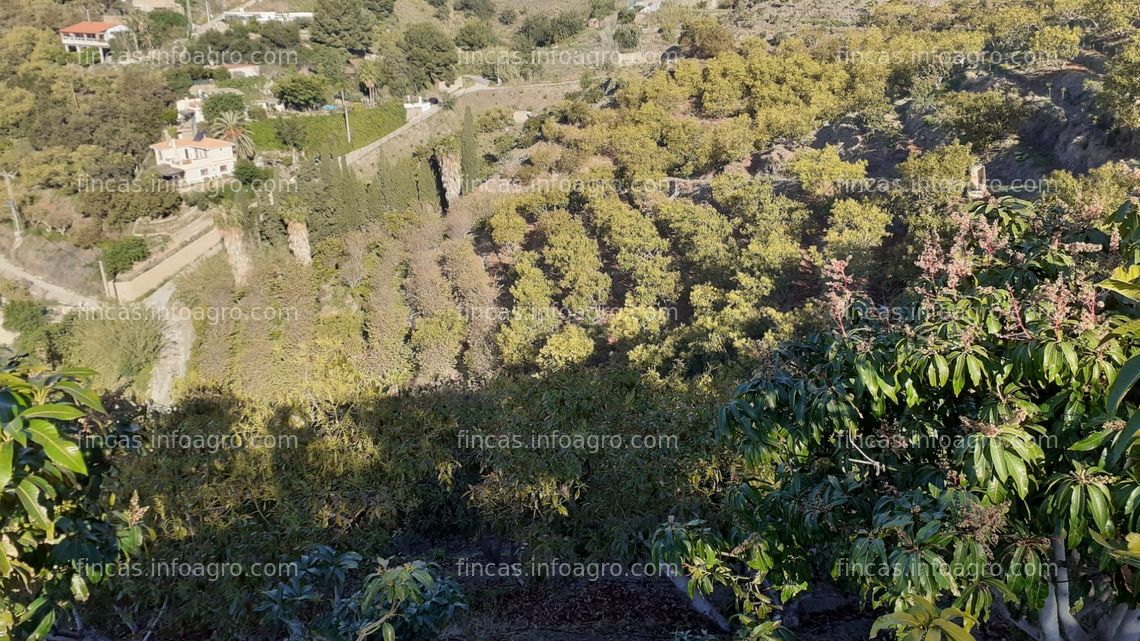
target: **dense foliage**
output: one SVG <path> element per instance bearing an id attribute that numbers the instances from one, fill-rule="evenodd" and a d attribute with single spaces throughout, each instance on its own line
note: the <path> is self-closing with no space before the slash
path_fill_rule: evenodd
<path id="1" fill-rule="evenodd" d="M 1039 639 L 1081 638 L 1126 639 L 1136 638 L 1134 555 L 1125 541 L 1135 537 L 1134 504 L 1139 495 L 1132 448 L 1139 425 L 1118 381 L 1134 382 L 1140 362 L 1126 360 L 1136 352 L 1135 259 L 1140 218 L 1132 204 L 1090 226 L 1023 201 L 1001 200 L 957 215 L 955 235 L 942 245 L 928 245 L 918 261 L 923 275 L 899 306 L 877 305 L 854 288 L 843 259 L 829 263 L 826 305 L 832 329 L 774 351 L 758 376 L 741 386 L 719 415 L 719 434 L 742 455 L 750 474 L 728 502 L 737 518 L 733 529 L 720 531 L 696 522 L 659 532 L 657 554 L 684 562 L 703 590 L 717 583 L 732 585 L 755 625 L 824 574 L 861 592 L 870 604 L 899 611 L 934 603 L 953 603 L 950 638 L 998 612 Z M 912 613 L 888 616 L 882 622 L 906 634 L 923 624 Z"/>

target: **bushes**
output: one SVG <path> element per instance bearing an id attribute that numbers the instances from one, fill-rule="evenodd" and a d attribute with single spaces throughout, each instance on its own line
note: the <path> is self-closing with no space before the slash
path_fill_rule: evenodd
<path id="1" fill-rule="evenodd" d="M 212 122 L 218 119 L 224 113 L 231 112 L 244 115 L 246 108 L 243 96 L 239 94 L 227 93 L 220 93 L 209 96 L 202 104 L 202 113 L 207 122 Z"/>
<path id="2" fill-rule="evenodd" d="M 381 637 L 426 641 L 436 636 L 467 603 L 457 583 L 443 576 L 439 566 L 418 561 L 400 565 L 390 564 L 388 559 L 381 559 L 377 571 L 367 576 L 359 590 L 348 594 L 349 574 L 358 567 L 362 557 L 355 553 L 336 554 L 329 546 L 319 545 L 296 562 L 294 576 L 287 582 L 281 582 L 261 594 L 255 610 L 262 613 L 262 621 L 270 631 L 287 634 L 290 640 L 328 635 L 343 638 L 366 638 L 379 631 Z M 314 614 L 311 603 L 315 600 L 328 605 Z"/>
<path id="3" fill-rule="evenodd" d="M 481 20 L 487 20 L 495 15 L 495 3 L 491 0 L 456 0 L 453 7 L 458 11 L 468 13 Z"/>
<path id="4" fill-rule="evenodd" d="M 131 269 L 135 263 L 145 260 L 150 254 L 146 241 L 140 237 L 131 236 L 106 244 L 103 249 L 103 258 L 108 277 L 112 278 Z"/>
<path id="5" fill-rule="evenodd" d="M 1101 107 L 1107 111 L 1116 127 L 1127 129 L 1140 129 L 1140 38 L 1133 38 L 1121 51 L 1110 59 L 1102 90 L 1098 97 Z"/>
<path id="6" fill-rule="evenodd" d="M 0 577 L 0 637 L 38 641 L 47 638 L 57 618 L 62 622 L 74 611 L 75 603 L 87 601 L 92 585 L 101 582 L 104 564 L 113 564 L 141 550 L 145 528 L 140 523 L 147 510 L 138 504 L 137 494 L 127 504 L 115 505 L 114 497 L 108 498 L 103 483 L 110 474 L 110 457 L 102 442 L 121 436 L 106 418 L 101 400 L 86 387 L 85 374 L 79 371 L 32 373 L 32 368 L 8 361 L 3 367 L 6 385 L 0 392 L 4 408 L 2 419 L 7 426 L 0 438 L 0 490 L 5 496 L 0 512 L 5 527 L 0 542 L 4 571 Z"/>
<path id="7" fill-rule="evenodd" d="M 594 341 L 582 327 L 570 324 L 552 335 L 538 353 L 537 364 L 544 371 L 552 371 L 584 363 L 594 352 Z"/>
<path id="8" fill-rule="evenodd" d="M 490 23 L 484 20 L 473 19 L 467 21 L 456 34 L 455 42 L 458 47 L 465 50 L 473 50 L 486 48 L 497 44 L 498 40 Z"/>
<path id="9" fill-rule="evenodd" d="M 586 28 L 586 19 L 580 14 L 568 11 L 564 11 L 554 15 L 528 15 L 516 34 L 521 41 L 522 48 L 545 47 L 560 43 L 573 37 Z"/>
<path id="10" fill-rule="evenodd" d="M 937 113 L 931 120 L 947 130 L 950 137 L 959 139 L 970 144 L 975 153 L 982 153 L 1008 137 L 1015 134 L 1027 115 L 1024 101 L 1019 97 L 995 90 L 981 93 L 967 92 L 954 92 L 944 95 Z"/>
<path id="11" fill-rule="evenodd" d="M 287 151 L 288 147 L 279 134 L 281 126 L 293 128 L 300 126 L 304 132 L 300 143 L 307 149 L 328 150 L 336 154 L 342 154 L 368 144 L 393 131 L 404 123 L 405 113 L 400 102 L 392 101 L 370 109 L 350 110 L 349 119 L 353 134 L 353 144 L 348 143 L 344 127 L 343 114 L 294 116 L 290 118 L 276 118 L 250 123 L 248 129 L 258 149 Z M 285 125 L 290 120 L 299 124 Z M 291 139 L 294 131 L 285 136 Z"/>
<path id="12" fill-rule="evenodd" d="M 1008 197 L 954 213 L 953 235 L 924 249 L 912 290 L 898 301 L 870 301 L 852 285 L 841 264 L 833 261 L 826 272 L 828 329 L 776 350 L 767 370 L 740 386 L 718 418 L 718 430 L 747 463 L 740 490 L 727 499 L 738 519 L 724 528 L 695 521 L 659 529 L 654 558 L 660 562 L 680 562 L 708 577 L 699 590 L 725 583 L 742 599 L 767 576 L 808 590 L 814 577 L 829 575 L 876 606 L 897 612 L 917 606 L 938 615 L 931 602 L 954 607 L 967 630 L 990 617 L 1040 622 L 1042 628 L 1073 630 L 1066 636 L 1105 640 L 1123 638 L 1102 613 L 1127 610 L 1126 620 L 1137 621 L 1132 556 L 1122 553 L 1137 521 L 1116 492 L 1132 492 L 1138 479 L 1130 461 L 1135 431 L 1119 432 L 1127 420 L 1138 420 L 1125 392 L 1136 380 L 1138 362 L 1124 363 L 1135 350 L 1137 213 L 1128 206 L 1090 226 L 1054 224 L 1056 214 Z M 890 614 L 877 623 L 918 639 L 921 621 Z M 921 307 L 920 313 L 888 317 L 869 311 L 882 304 Z M 773 611 L 766 602 L 747 609 L 762 633 Z M 742 556 L 759 561 L 739 582 L 730 569 Z M 1085 566 L 1067 561 L 1077 558 L 1101 560 Z"/>
<path id="13" fill-rule="evenodd" d="M 877 252 L 883 240 L 888 234 L 888 227 L 892 220 L 891 214 L 874 204 L 864 203 L 849 199 L 840 199 L 832 204 L 828 227 L 824 239 L 824 255 L 830 259 L 847 261 L 849 274 L 859 277 L 869 277 L 881 271 L 881 261 L 877 259 Z"/>
<path id="14" fill-rule="evenodd" d="M 1045 60 L 1046 64 L 1051 67 L 1060 67 L 1080 53 L 1080 46 L 1083 34 L 1083 30 L 1079 27 L 1046 26 L 1034 33 L 1030 40 L 1030 50 Z"/>
<path id="15" fill-rule="evenodd" d="M 797 153 L 791 164 L 791 170 L 796 176 L 805 192 L 816 198 L 829 198 L 858 184 L 865 178 L 867 161 L 845 162 L 840 158 L 838 146 L 828 145 L 821 149 L 806 149 Z"/>
<path id="16" fill-rule="evenodd" d="M 638 47 L 640 40 L 641 32 L 640 28 L 635 25 L 629 24 L 618 25 L 613 34 L 614 42 L 622 52 L 634 50 Z"/>
<path id="17" fill-rule="evenodd" d="M 610 277 L 604 273 L 597 242 L 588 236 L 582 223 L 563 211 L 544 212 L 540 224 L 545 242 L 542 254 L 544 261 L 556 275 L 564 296 L 562 303 L 567 310 L 585 314 L 591 309 L 603 305 L 608 301 L 611 282 Z"/>
<path id="18" fill-rule="evenodd" d="M 289 108 L 301 110 L 309 110 L 318 108 L 324 104 L 328 94 L 328 87 L 324 78 L 314 75 L 293 75 L 278 81 L 274 89 L 274 95 Z"/>
<path id="19" fill-rule="evenodd" d="M 680 38 L 680 44 L 688 49 L 690 55 L 700 58 L 711 58 L 733 49 L 735 44 L 732 34 L 722 25 L 713 18 L 697 18 L 683 23 Z"/>
<path id="20" fill-rule="evenodd" d="M 117 391 L 127 387 L 134 398 L 145 398 L 151 374 L 165 344 L 163 321 L 143 308 L 113 307 L 104 310 L 105 314 L 99 318 L 87 319 L 76 317 L 65 318 L 63 324 L 68 328 L 64 348 L 64 362 L 72 366 L 93 368 L 97 373 L 92 382 L 98 390 Z"/>

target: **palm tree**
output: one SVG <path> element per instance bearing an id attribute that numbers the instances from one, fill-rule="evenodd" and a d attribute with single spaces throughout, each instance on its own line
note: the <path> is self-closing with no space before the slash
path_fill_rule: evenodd
<path id="1" fill-rule="evenodd" d="M 375 90 L 380 83 L 384 73 L 383 69 L 378 61 L 374 60 L 364 60 L 357 69 L 358 78 L 363 86 L 367 87 L 370 106 L 375 104 Z"/>
<path id="2" fill-rule="evenodd" d="M 248 119 L 241 113 L 231 111 L 221 113 L 215 121 L 211 123 L 211 136 L 233 143 L 239 158 L 251 159 L 255 155 L 256 147 L 246 125 Z"/>
<path id="3" fill-rule="evenodd" d="M 287 226 L 288 241 L 289 249 L 301 264 L 308 265 L 312 264 L 310 243 L 307 225 L 308 209 L 300 198 L 294 195 L 289 195 L 282 199 L 279 210 Z"/>
<path id="4" fill-rule="evenodd" d="M 235 284 L 242 288 L 248 281 L 249 275 L 252 270 L 252 262 L 246 241 L 246 236 L 243 222 L 249 214 L 236 205 L 226 205 L 223 209 L 216 213 L 214 217 L 215 226 L 221 236 L 228 263 L 231 268 Z"/>

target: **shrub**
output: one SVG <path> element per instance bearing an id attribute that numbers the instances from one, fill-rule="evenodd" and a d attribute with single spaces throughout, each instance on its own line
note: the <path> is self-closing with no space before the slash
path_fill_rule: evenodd
<path id="1" fill-rule="evenodd" d="M 309 110 L 317 108 L 323 105 L 329 92 L 325 79 L 315 75 L 293 75 L 278 81 L 274 89 L 274 96 L 289 108 L 301 110 Z"/>
<path id="2" fill-rule="evenodd" d="M 491 0 L 456 0 L 455 5 L 455 9 L 472 15 L 482 20 L 489 20 L 495 13 L 495 3 Z"/>
<path id="3" fill-rule="evenodd" d="M 568 325 L 551 336 L 539 352 L 537 360 L 540 370 L 551 371 L 561 369 L 569 366 L 583 364 L 594 352 L 594 342 L 583 328 L 576 325 Z"/>
<path id="4" fill-rule="evenodd" d="M 517 20 L 518 12 L 512 7 L 505 8 L 499 13 L 498 18 L 499 23 L 505 26 L 512 25 Z"/>
<path id="5" fill-rule="evenodd" d="M 943 97 L 937 115 L 931 120 L 947 130 L 950 136 L 971 144 L 975 153 L 982 153 L 1008 137 L 1015 134 L 1027 115 L 1024 101 L 1019 97 L 996 90 L 981 93 L 967 92 L 952 92 Z"/>
<path id="6" fill-rule="evenodd" d="M 350 552 L 337 555 L 330 547 L 319 545 L 295 562 L 292 577 L 261 593 L 254 609 L 262 614 L 262 624 L 272 632 L 286 635 L 289 640 L 319 637 L 328 638 L 360 639 L 369 638 L 427 640 L 436 636 L 467 604 L 456 581 L 442 576 L 438 566 L 418 561 L 397 565 L 381 558 L 376 571 L 366 577 L 360 590 L 348 594 L 349 575 L 360 566 L 361 555 Z M 319 601 L 324 606 L 314 612 L 313 601 Z"/>
<path id="7" fill-rule="evenodd" d="M 615 29 L 613 37 L 615 43 L 621 51 L 629 51 L 638 47 L 640 41 L 641 29 L 635 25 L 628 24 L 624 24 L 619 26 Z"/>
<path id="8" fill-rule="evenodd" d="M 76 602 L 86 601 L 93 583 L 100 582 L 103 565 L 115 563 L 140 550 L 145 532 L 141 522 L 146 509 L 139 506 L 137 495 L 113 512 L 114 500 L 103 488 L 103 478 L 110 473 L 110 459 L 100 442 L 116 436 L 98 396 L 85 387 L 87 372 L 79 370 L 31 373 L 30 368 L 10 362 L 3 367 L 5 382 L 1 392 L 5 430 L 0 437 L 0 488 L 6 496 L 0 507 L 4 528 L 0 543 L 4 571 L 0 576 L 0 637 L 41 641 L 50 633 L 56 620 L 68 616 Z"/>
<path id="9" fill-rule="evenodd" d="M 113 278 L 119 274 L 129 271 L 135 263 L 145 260 L 150 254 L 146 241 L 140 237 L 131 236 L 107 243 L 103 249 L 103 256 L 104 266 L 109 277 Z"/>
<path id="10" fill-rule="evenodd" d="M 244 187 L 256 187 L 273 177 L 273 170 L 267 167 L 263 168 L 259 167 L 251 160 L 242 159 L 236 162 L 234 168 L 234 178 L 240 182 Z"/>
<path id="11" fill-rule="evenodd" d="M 1140 38 L 1133 38 L 1122 50 L 1110 59 L 1102 90 L 1098 97 L 1103 108 L 1107 111 L 1116 127 L 1128 129 L 1140 129 Z"/>
<path id="12" fill-rule="evenodd" d="M 1008 197 L 955 214 L 949 255 L 933 242 L 923 251 L 919 273 L 899 309 L 920 304 L 922 312 L 902 318 L 873 313 L 875 303 L 853 288 L 841 262 L 828 265 L 824 311 L 830 321 L 827 331 L 779 347 L 763 372 L 741 386 L 718 416 L 718 433 L 747 463 L 739 490 L 726 499 L 737 518 L 724 526 L 696 521 L 664 525 L 655 537 L 654 560 L 693 570 L 695 590 L 708 593 L 714 585 L 728 585 L 746 606 L 754 637 L 774 630 L 773 609 L 766 599 L 750 600 L 754 586 L 777 577 L 787 600 L 819 576 L 830 576 L 864 596 L 871 606 L 890 610 L 874 628 L 892 627 L 902 638 L 930 638 L 924 627 L 942 628 L 950 638 L 968 639 L 971 627 L 993 615 L 1017 621 L 1034 637 L 1036 627 L 1072 630 L 1068 637 L 1122 639 L 1119 622 L 1103 623 L 1104 613 L 1117 611 L 1136 621 L 1136 598 L 1129 587 L 1134 579 L 1136 515 L 1124 499 L 1139 487 L 1133 459 L 1140 414 L 1126 393 L 1140 376 L 1140 360 L 1126 361 L 1136 350 L 1137 276 L 1135 240 L 1140 218 L 1129 206 L 1087 228 L 1051 225 L 1053 214 Z M 752 559 L 748 573 L 733 570 L 740 558 Z M 1126 238 L 1118 248 L 1108 238 Z"/>
<path id="13" fill-rule="evenodd" d="M 217 93 L 206 98 L 202 105 L 203 116 L 207 122 L 212 122 L 217 120 L 223 113 L 232 112 L 244 115 L 246 108 L 243 96 L 239 94 L 227 93 Z"/>
<path id="14" fill-rule="evenodd" d="M 1083 30 L 1079 27 L 1044 26 L 1031 37 L 1030 44 L 1030 50 L 1038 56 L 1045 59 L 1049 66 L 1059 67 L 1077 56 L 1080 52 L 1080 46 L 1083 34 Z"/>
<path id="15" fill-rule="evenodd" d="M 106 317 L 95 319 L 67 318 L 64 322 L 69 326 L 68 335 L 62 348 L 64 361 L 67 365 L 90 367 L 98 373 L 91 380 L 98 390 L 115 391 L 128 387 L 135 398 L 145 398 L 152 370 L 160 355 L 165 343 L 163 322 L 142 308 L 108 308 Z"/>
<path id="16" fill-rule="evenodd" d="M 462 49 L 467 50 L 483 49 L 497 44 L 498 40 L 490 23 L 480 19 L 470 19 L 456 32 L 455 41 L 456 45 Z"/>
<path id="17" fill-rule="evenodd" d="M 791 170 L 800 182 L 805 192 L 817 198 L 829 198 L 844 190 L 844 186 L 855 185 L 865 178 L 867 161 L 848 162 L 841 160 L 838 146 L 828 145 L 821 149 L 806 149 L 797 153 L 791 164 Z"/>
<path id="18" fill-rule="evenodd" d="M 697 18 L 683 23 L 680 39 L 680 44 L 688 49 L 691 55 L 700 58 L 711 58 L 725 52 L 730 51 L 735 47 L 735 41 L 731 33 L 722 25 L 713 18 Z"/>

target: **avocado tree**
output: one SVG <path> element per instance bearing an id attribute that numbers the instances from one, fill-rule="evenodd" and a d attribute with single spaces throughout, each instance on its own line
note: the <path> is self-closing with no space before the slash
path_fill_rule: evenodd
<path id="1" fill-rule="evenodd" d="M 133 499 L 130 505 L 113 511 L 114 497 L 101 492 L 103 477 L 111 466 L 102 448 L 107 428 L 102 403 L 84 384 L 94 371 L 75 369 L 47 372 L 16 364 L 0 366 L 0 562 L 0 641 L 45 639 L 67 607 L 87 599 L 90 584 L 103 580 L 102 569 L 139 549 L 143 541 L 142 510 Z"/>
<path id="2" fill-rule="evenodd" d="M 701 519 L 664 525 L 654 538 L 655 559 L 685 568 L 694 591 L 729 585 L 738 597 L 739 622 L 759 637 L 784 635 L 784 608 L 821 576 L 861 593 L 868 605 L 892 610 L 872 630 L 893 629 L 901 639 L 970 639 L 974 626 L 994 615 L 1008 620 L 1037 641 L 1135 641 L 1140 639 L 1140 527 L 1136 508 L 1140 495 L 1140 416 L 1127 388 L 1139 378 L 1137 301 L 1140 297 L 1140 215 L 1132 203 L 1091 227 L 1021 200 L 1005 199 L 983 203 L 953 218 L 954 236 L 947 245 L 929 244 L 917 262 L 922 272 L 900 307 L 877 307 L 854 289 L 843 259 L 828 263 L 824 304 L 832 329 L 774 351 L 757 376 L 740 386 L 719 413 L 718 432 L 740 455 L 748 474 L 730 498 L 731 526 L 714 527 Z"/>

